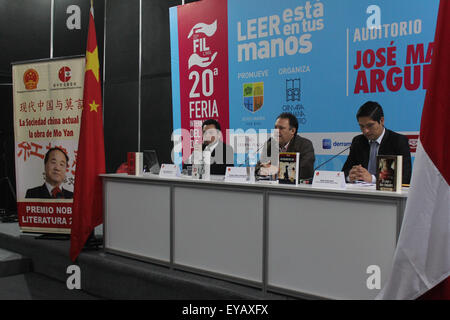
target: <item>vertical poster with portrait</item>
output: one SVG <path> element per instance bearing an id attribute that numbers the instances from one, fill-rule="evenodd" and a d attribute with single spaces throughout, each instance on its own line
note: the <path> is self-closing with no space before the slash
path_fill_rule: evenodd
<path id="1" fill-rule="evenodd" d="M 73 197 L 77 150 L 83 102 L 84 69 L 85 61 L 84 57 L 32 61 L 14 63 L 12 69 L 13 81 L 16 185 L 19 225 L 21 232 L 54 233 L 70 234 L 71 228 Z"/>

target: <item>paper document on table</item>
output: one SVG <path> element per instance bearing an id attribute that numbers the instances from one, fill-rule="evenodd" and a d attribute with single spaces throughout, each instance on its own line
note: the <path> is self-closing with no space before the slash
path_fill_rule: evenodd
<path id="1" fill-rule="evenodd" d="M 352 189 L 376 189 L 376 184 L 366 182 L 362 181 L 356 181 L 353 183 L 348 183 L 346 184 L 347 188 Z"/>

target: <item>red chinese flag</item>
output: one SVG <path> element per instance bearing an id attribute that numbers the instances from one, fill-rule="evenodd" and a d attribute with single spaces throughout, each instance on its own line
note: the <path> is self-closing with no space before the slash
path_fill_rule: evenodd
<path id="1" fill-rule="evenodd" d="M 103 217 L 103 203 L 102 181 L 98 174 L 105 173 L 105 161 L 103 127 L 102 118 L 102 104 L 101 87 L 99 73 L 99 66 L 98 51 L 92 5 L 91 7 L 86 54 L 83 107 L 77 157 L 77 165 L 75 177 L 74 196 L 72 217 L 71 238 L 70 258 L 74 261 L 78 256 L 95 227 L 102 223 Z"/>

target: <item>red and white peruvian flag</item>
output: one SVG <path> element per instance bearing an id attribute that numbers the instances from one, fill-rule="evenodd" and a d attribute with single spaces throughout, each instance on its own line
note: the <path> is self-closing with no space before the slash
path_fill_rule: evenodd
<path id="1" fill-rule="evenodd" d="M 435 37 L 435 43 L 429 89 L 427 91 L 422 117 L 419 142 L 415 160 L 413 174 L 402 226 L 394 258 L 394 263 L 391 275 L 376 299 L 450 299 L 450 162 L 449 152 L 450 136 L 450 20 L 450 0 L 441 0 L 440 5 Z"/>

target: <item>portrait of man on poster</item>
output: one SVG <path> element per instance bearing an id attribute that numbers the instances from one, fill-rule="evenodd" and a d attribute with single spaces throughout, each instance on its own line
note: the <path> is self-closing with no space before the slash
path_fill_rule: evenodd
<path id="1" fill-rule="evenodd" d="M 66 172 L 68 165 L 69 159 L 66 153 L 62 148 L 54 147 L 49 149 L 44 158 L 45 176 L 45 180 L 44 184 L 27 190 L 25 198 L 58 199 L 73 199 L 73 192 L 65 189 L 62 186 L 66 178 Z"/>

